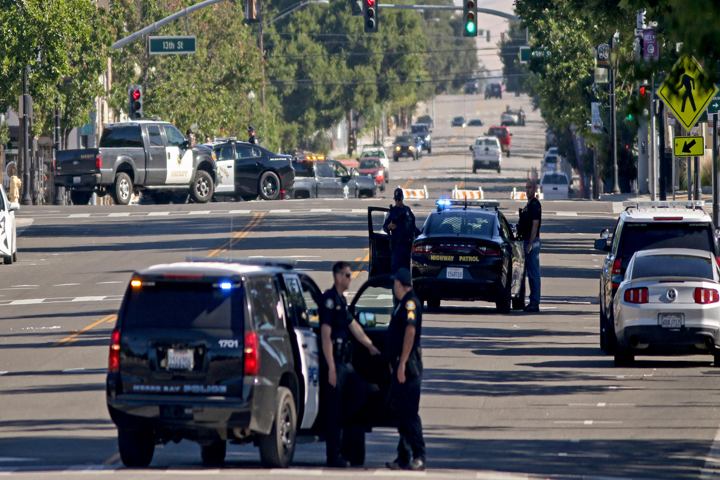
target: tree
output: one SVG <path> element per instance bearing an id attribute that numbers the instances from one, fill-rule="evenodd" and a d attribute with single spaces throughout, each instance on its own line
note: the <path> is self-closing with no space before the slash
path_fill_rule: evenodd
<path id="1" fill-rule="evenodd" d="M 519 22 L 510 21 L 509 25 L 509 29 L 505 36 L 506 40 L 500 42 L 500 58 L 503 63 L 503 75 L 505 78 L 507 92 L 521 92 L 526 93 L 524 86 L 525 81 L 529 72 L 527 65 L 521 64 L 519 61 L 520 46 L 527 46 L 526 35 L 526 31 L 521 26 Z"/>

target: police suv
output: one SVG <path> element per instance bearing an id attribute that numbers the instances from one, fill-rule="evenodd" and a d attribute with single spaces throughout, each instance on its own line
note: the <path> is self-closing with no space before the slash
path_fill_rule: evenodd
<path id="1" fill-rule="evenodd" d="M 143 191 L 155 196 L 156 203 L 162 203 L 161 197 L 155 194 L 187 193 L 195 203 L 205 203 L 211 199 L 217 182 L 215 158 L 210 148 L 191 144 L 172 123 L 152 120 L 136 120 L 127 122 L 108 124 L 104 127 L 98 148 L 57 151 L 56 155 L 54 185 L 69 189 L 72 201 L 75 205 L 87 204 L 93 192 L 100 196 L 111 195 L 116 204 L 128 205 L 135 191 Z"/>

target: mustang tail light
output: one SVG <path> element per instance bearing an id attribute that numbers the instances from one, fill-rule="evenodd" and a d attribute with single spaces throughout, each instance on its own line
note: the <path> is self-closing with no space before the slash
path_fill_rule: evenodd
<path id="1" fill-rule="evenodd" d="M 695 303 L 701 304 L 705 304 L 716 303 L 720 300 L 720 295 L 717 290 L 713 289 L 703 288 L 696 288 L 694 292 L 694 297 Z"/>
<path id="2" fill-rule="evenodd" d="M 249 332 L 245 334 L 244 357 L 244 371 L 245 375 L 256 375 L 259 373 L 260 365 L 260 361 L 259 338 L 256 332 Z"/>
<path id="3" fill-rule="evenodd" d="M 109 356 L 108 371 L 113 373 L 119 371 L 120 363 L 119 355 L 120 351 L 120 330 L 116 327 L 111 334 L 111 338 Z"/>
<path id="4" fill-rule="evenodd" d="M 625 302 L 629 303 L 638 304 L 643 304 L 648 303 L 648 289 L 645 287 L 641 287 L 639 288 L 632 288 L 625 291 L 624 298 Z"/>

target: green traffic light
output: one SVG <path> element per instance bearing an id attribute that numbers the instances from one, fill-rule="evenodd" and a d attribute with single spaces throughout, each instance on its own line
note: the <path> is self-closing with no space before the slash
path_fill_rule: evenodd
<path id="1" fill-rule="evenodd" d="M 474 33 L 476 26 L 474 22 L 469 22 L 467 23 L 466 24 L 466 29 L 468 33 Z"/>
<path id="2" fill-rule="evenodd" d="M 633 118 L 632 114 L 628 114 L 628 116 L 626 118 L 627 121 L 631 121 Z"/>

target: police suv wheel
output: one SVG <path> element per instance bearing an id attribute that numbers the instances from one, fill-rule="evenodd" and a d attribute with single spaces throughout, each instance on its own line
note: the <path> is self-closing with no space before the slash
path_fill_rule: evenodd
<path id="1" fill-rule="evenodd" d="M 289 389 L 280 386 L 277 391 L 277 405 L 271 430 L 268 435 L 258 435 L 258 441 L 262 465 L 266 468 L 287 468 L 291 462 L 294 454 L 297 425 L 296 426 L 297 419 L 295 405 L 292 394 Z"/>
<path id="2" fill-rule="evenodd" d="M 127 173 L 121 172 L 116 177 L 112 194 L 116 204 L 121 205 L 128 205 L 132 197 L 133 189 L 132 181 Z"/>
<path id="3" fill-rule="evenodd" d="M 259 183 L 259 195 L 264 200 L 277 200 L 280 196 L 280 181 L 277 175 L 271 171 L 266 171 L 261 177 Z"/>
<path id="4" fill-rule="evenodd" d="M 190 196 L 195 203 L 207 203 L 212 197 L 214 191 L 212 178 L 206 171 L 198 170 L 193 181 L 190 191 Z"/>
<path id="5" fill-rule="evenodd" d="M 147 467 L 151 463 L 154 452 L 154 438 L 151 430 L 141 429 L 134 429 L 118 428 L 118 446 L 121 459 L 123 463 L 126 467 Z"/>

